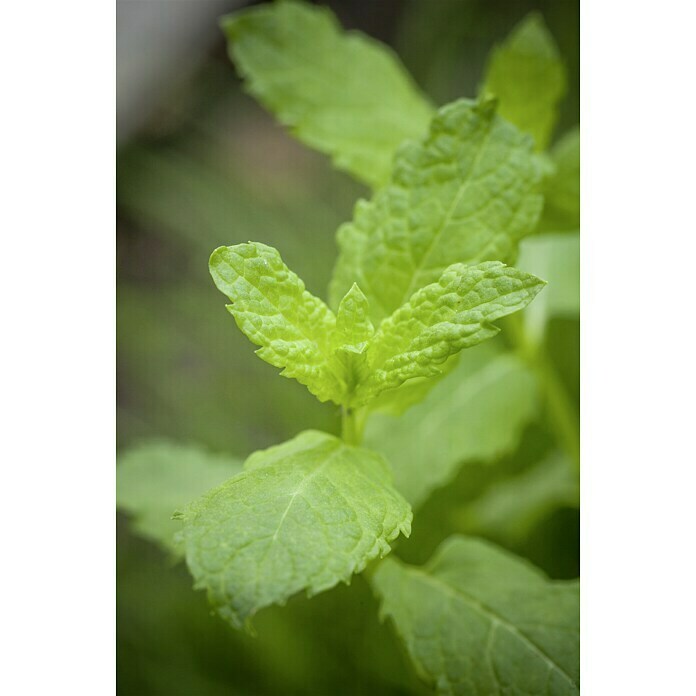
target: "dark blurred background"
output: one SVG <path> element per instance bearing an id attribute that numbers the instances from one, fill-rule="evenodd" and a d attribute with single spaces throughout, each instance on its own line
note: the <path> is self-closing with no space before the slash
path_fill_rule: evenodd
<path id="1" fill-rule="evenodd" d="M 323 297 L 336 253 L 334 237 L 338 224 L 350 218 L 356 198 L 369 192 L 344 174 L 332 170 L 327 159 L 295 142 L 254 100 L 243 92 L 216 22 L 221 15 L 251 4 L 236 0 L 117 0 L 118 189 L 117 194 L 118 447 L 122 448 L 151 437 L 167 437 L 244 457 L 256 449 L 278 443 L 309 427 L 338 431 L 338 411 L 330 405 L 320 404 L 294 381 L 277 378 L 275 369 L 256 358 L 247 339 L 236 329 L 208 275 L 207 260 L 214 247 L 255 239 L 276 246 L 312 292 Z M 421 689 L 392 631 L 376 620 L 376 604 L 362 578 L 310 600 L 295 597 L 287 607 L 264 610 L 256 621 L 258 638 L 238 633 L 210 614 L 204 595 L 192 591 L 190 576 L 155 547 L 130 534 L 127 519 L 118 518 L 118 692 L 123 695 L 212 696 L 219 694 L 372 694 L 418 693 Z M 539 9 L 558 43 L 568 70 L 569 82 L 558 134 L 579 121 L 579 3 L 506 0 L 332 0 L 322 3 L 331 7 L 346 28 L 357 28 L 393 46 L 422 89 L 439 104 L 476 93 L 488 51 L 529 11 Z M 554 524 L 545 526 L 543 542 L 531 540 L 527 555 L 556 577 L 577 575 L 577 531 L 577 514 L 562 510 Z M 446 494 L 424 509 L 435 544 L 451 530 L 439 516 Z M 577 327 L 558 326 L 561 344 L 577 341 Z M 353 611 L 356 600 L 365 611 Z"/>

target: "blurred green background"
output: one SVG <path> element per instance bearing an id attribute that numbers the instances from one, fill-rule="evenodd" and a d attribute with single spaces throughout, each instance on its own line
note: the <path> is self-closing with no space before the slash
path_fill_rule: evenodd
<path id="1" fill-rule="evenodd" d="M 277 370 L 255 357 L 251 344 L 235 327 L 208 275 L 207 260 L 216 246 L 256 239 L 277 247 L 311 292 L 324 297 L 336 251 L 334 235 L 339 224 L 351 218 L 354 201 L 369 192 L 344 174 L 332 170 L 326 158 L 299 145 L 242 90 L 216 22 L 219 16 L 252 3 L 211 0 L 121 0 L 117 3 L 118 91 L 117 251 L 118 449 L 156 436 L 243 456 L 312 427 L 337 433 L 340 415 L 333 405 L 319 403 L 297 383 L 277 377 Z M 379 624 L 376 603 L 362 577 L 312 599 L 294 598 L 287 607 L 264 610 L 256 620 L 257 637 L 237 633 L 211 614 L 203 594 L 195 591 L 185 567 L 173 564 L 158 548 L 131 534 L 127 518 L 118 516 L 118 692 L 123 695 L 204 696 L 222 694 L 383 694 L 420 693 L 422 689 L 390 627 Z M 420 86 L 439 104 L 476 93 L 488 51 L 529 11 L 539 9 L 558 43 L 569 74 L 568 95 L 563 104 L 558 134 L 579 121 L 579 22 L 577 1 L 541 2 L 479 0 L 334 0 L 327 2 L 346 28 L 357 28 L 393 46 Z M 519 451 L 492 467 L 471 463 L 453 485 L 436 493 L 419 512 L 412 538 L 399 545 L 398 553 L 407 560 L 422 563 L 449 533 L 467 530 L 465 505 L 507 475 L 522 471 L 549 450 L 551 437 L 542 423 L 527 427 Z M 561 505 L 536 521 L 524 535 L 496 534 L 495 528 L 477 531 L 531 559 L 554 577 L 578 576 L 578 510 Z M 549 328 L 546 347 L 574 403 L 578 401 L 578 321 L 555 318 Z"/>

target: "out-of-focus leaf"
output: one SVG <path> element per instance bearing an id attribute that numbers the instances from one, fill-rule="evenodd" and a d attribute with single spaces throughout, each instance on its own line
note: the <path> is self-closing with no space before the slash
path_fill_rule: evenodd
<path id="1" fill-rule="evenodd" d="M 474 694 L 548 694 L 552 696 L 570 696 L 579 694 L 579 587 L 576 581 L 550 582 L 541 571 L 525 561 L 486 542 L 457 536 L 445 541 L 427 565 L 420 567 L 408 566 L 392 558 L 386 559 L 377 569 L 371 581 L 382 601 L 382 614 L 392 620 L 420 675 L 442 694 L 454 696 L 470 696 Z"/>
<path id="2" fill-rule="evenodd" d="M 262 608 L 285 600 L 303 589 L 310 595 L 324 591 L 364 569 L 368 561 L 389 552 L 390 544 L 399 534 L 410 535 L 411 507 L 392 487 L 389 466 L 379 454 L 348 446 L 335 437 L 315 431 L 307 431 L 286 443 L 252 455 L 245 463 L 245 471 L 194 502 L 181 515 L 185 521 L 182 535 L 188 565 L 199 587 L 207 590 L 209 599 L 219 614 L 237 628 Z"/>
<path id="3" fill-rule="evenodd" d="M 577 507 L 579 503 L 579 483 L 576 470 L 570 461 L 560 453 L 554 453 L 545 460 L 515 476 L 494 482 L 482 495 L 464 508 L 457 516 L 461 525 L 470 533 L 481 534 L 512 544 L 517 544 L 524 540 L 535 525 L 547 515 L 561 507 Z"/>
<path id="4" fill-rule="evenodd" d="M 206 272 L 203 287 L 189 280 L 154 284 L 120 282 L 118 287 L 119 429 L 120 443 L 126 445 L 135 439 L 159 437 L 204 443 L 215 451 L 224 451 L 243 457 L 251 451 L 288 438 L 307 426 L 331 432 L 338 427 L 338 412 L 321 404 L 312 394 L 288 380 L 269 378 L 269 367 L 253 354 L 246 338 L 230 324 L 230 318 L 219 304 L 219 295 Z M 202 253 L 199 260 L 205 268 L 208 253 Z"/>
<path id="5" fill-rule="evenodd" d="M 571 231 L 577 231 L 580 227 L 580 132 L 578 126 L 564 135 L 553 147 L 550 154 L 555 170 L 553 174 L 544 181 L 544 208 L 540 224 L 540 230 L 544 232 Z"/>
<path id="6" fill-rule="evenodd" d="M 515 448 L 523 428 L 537 412 L 537 395 L 535 378 L 528 368 L 514 355 L 503 351 L 494 343 L 486 343 L 461 353 L 459 363 L 447 377 L 437 384 L 423 402 L 413 407 L 400 417 L 377 413 L 368 420 L 365 436 L 367 445 L 384 454 L 393 465 L 396 488 L 416 507 L 423 503 L 433 490 L 448 483 L 466 461 L 492 461 Z"/>
<path id="7" fill-rule="evenodd" d="M 534 13 L 529 15 L 516 26 L 504 42 L 494 49 L 489 60 L 482 92 L 496 96 L 500 100 L 499 113 L 523 131 L 532 135 L 538 151 L 545 150 L 550 140 L 558 115 L 558 103 L 565 93 L 566 87 L 565 69 L 556 44 L 540 15 Z"/>
<path id="8" fill-rule="evenodd" d="M 342 226 L 337 233 L 340 253 L 330 288 L 331 306 L 336 307 L 348 289 L 356 281 L 369 300 L 372 321 L 376 324 L 407 302 L 415 291 L 438 280 L 445 269 L 453 263 L 475 264 L 484 261 L 512 262 L 516 256 L 518 241 L 536 227 L 542 204 L 536 189 L 541 175 L 539 159 L 532 153 L 530 139 L 496 115 L 493 102 L 460 100 L 442 108 L 432 121 L 428 137 L 420 143 L 408 143 L 397 152 L 391 183 L 376 193 L 370 202 L 360 201 L 356 206 L 353 221 Z"/>
<path id="9" fill-rule="evenodd" d="M 188 275 L 208 284 L 207 261 L 211 250 L 222 245 L 261 239 L 267 244 L 283 250 L 283 259 L 298 273 L 309 288 L 319 289 L 326 287 L 335 255 L 335 244 L 331 234 L 345 219 L 361 189 L 349 179 L 337 180 L 325 172 L 321 162 L 314 162 L 315 155 L 289 140 L 290 150 L 277 153 L 278 145 L 273 141 L 269 147 L 287 163 L 285 168 L 275 167 L 270 179 L 268 162 L 258 150 L 258 143 L 270 141 L 273 132 L 260 131 L 254 113 L 239 117 L 235 129 L 230 130 L 226 120 L 224 134 L 215 131 L 209 139 L 197 137 L 176 146 L 133 145 L 119 155 L 118 196 L 119 212 L 136 223 L 136 229 L 158 239 L 166 248 L 186 255 Z M 310 243 L 312 250 L 311 259 L 305 251 Z M 234 103 L 234 113 L 244 110 Z M 249 170 L 253 163 L 257 168 L 251 176 Z"/>
<path id="10" fill-rule="evenodd" d="M 536 274 L 545 279 L 548 284 L 544 291 L 526 310 L 522 317 L 529 340 L 537 344 L 543 339 L 548 321 L 552 318 L 576 318 L 580 307 L 580 243 L 578 234 L 564 233 L 550 234 L 538 235 L 525 239 L 521 245 L 518 266 L 526 271 Z"/>
<path id="11" fill-rule="evenodd" d="M 191 592 L 191 577 L 183 564 L 174 566 L 143 542 L 131 536 L 129 526 L 119 529 L 118 562 L 118 693 L 128 696 L 249 696 L 285 694 L 329 694 L 337 696 L 354 696 L 359 692 L 389 696 L 419 693 L 417 680 L 390 627 L 379 623 L 377 602 L 362 576 L 356 576 L 350 587 L 341 585 L 310 600 L 300 595 L 284 606 L 268 608 L 255 618 L 256 637 L 231 629 L 211 614 L 203 594 Z"/>
<path id="12" fill-rule="evenodd" d="M 288 0 L 258 7 L 224 17 L 221 24 L 229 43 L 230 54 L 245 82 L 248 90 L 304 143 L 331 156 L 336 166 L 376 188 L 388 180 L 394 152 L 404 139 L 418 138 L 425 134 L 433 109 L 425 96 L 419 91 L 395 54 L 386 46 L 358 32 L 344 33 L 329 9 Z"/>
<path id="13" fill-rule="evenodd" d="M 163 545 L 166 549 L 179 555 L 180 549 L 174 542 L 174 537 L 181 524 L 172 518 L 173 513 L 184 505 L 242 470 L 242 461 L 228 456 L 212 454 L 196 446 L 186 446 L 166 441 L 151 441 L 131 448 L 118 457 L 116 495 L 118 507 L 132 516 L 134 528 L 142 535 Z"/>

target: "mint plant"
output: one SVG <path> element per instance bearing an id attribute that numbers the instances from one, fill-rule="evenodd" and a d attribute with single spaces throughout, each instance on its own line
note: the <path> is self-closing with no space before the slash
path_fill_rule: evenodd
<path id="1" fill-rule="evenodd" d="M 198 589 L 204 589 L 214 610 L 235 628 L 251 628 L 254 614 L 271 604 L 283 604 L 299 591 L 314 596 L 364 571 L 421 678 L 442 694 L 578 694 L 578 583 L 550 580 L 525 561 L 482 539 L 458 535 L 445 539 L 427 566 L 412 566 L 394 558 L 392 547 L 418 523 L 417 511 L 433 491 L 447 484 L 468 460 L 494 461 L 517 445 L 522 430 L 543 408 L 558 440 L 559 453 L 539 466 L 542 480 L 554 485 L 513 505 L 501 503 L 534 484 L 536 471 L 479 501 L 478 518 L 500 525 L 499 509 L 509 513 L 507 529 L 524 529 L 543 506 L 561 500 L 577 504 L 577 427 L 543 347 L 548 318 L 578 311 L 572 276 L 577 263 L 579 136 L 572 131 L 548 152 L 566 77 L 555 44 L 539 15 L 529 16 L 491 56 L 479 95 L 437 108 L 421 93 L 391 50 L 356 32 L 344 33 L 328 10 L 289 0 L 245 10 L 221 20 L 231 55 L 249 91 L 304 143 L 330 156 L 336 166 L 373 188 L 371 198 L 357 202 L 352 220 L 337 230 L 339 253 L 325 303 L 283 262 L 279 251 L 260 242 L 237 243 L 213 250 L 209 266 L 214 285 L 230 300 L 227 309 L 262 359 L 341 412 L 341 435 L 306 430 L 287 442 L 251 454 L 245 462 L 161 443 L 136 448 L 122 457 L 118 480 L 118 504 L 136 518 L 137 529 L 186 561 Z M 507 348 L 494 341 L 501 319 L 510 336 Z M 458 416 L 465 404 L 476 417 L 464 423 Z"/>

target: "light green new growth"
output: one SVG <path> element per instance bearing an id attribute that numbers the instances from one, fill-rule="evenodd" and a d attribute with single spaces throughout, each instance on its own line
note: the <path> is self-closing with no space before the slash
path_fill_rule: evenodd
<path id="1" fill-rule="evenodd" d="M 368 562 L 389 552 L 389 543 L 400 533 L 409 536 L 412 516 L 410 506 L 392 486 L 390 468 L 381 456 L 370 451 L 349 446 L 333 436 L 308 430 L 287 443 L 253 454 L 245 464 L 245 471 L 194 502 L 182 515 L 184 522 L 182 540 L 185 545 L 187 562 L 199 588 L 205 588 L 211 602 L 221 616 L 238 628 L 262 607 L 283 602 L 302 590 L 312 595 L 332 587 L 339 582 L 349 582 L 353 574 L 362 571 Z"/>
<path id="2" fill-rule="evenodd" d="M 369 305 L 367 299 L 358 286 L 354 284 L 342 300 L 337 311 L 336 332 L 334 338 L 334 344 L 337 355 L 343 364 L 347 382 L 348 391 L 352 393 L 358 384 L 367 379 L 369 374 L 369 367 L 367 361 L 367 351 L 368 343 L 374 334 L 374 328 L 369 317 Z"/>
<path id="3" fill-rule="evenodd" d="M 531 153 L 531 140 L 495 114 L 495 102 L 459 100 L 442 108 L 432 121 L 429 135 L 421 143 L 406 143 L 397 153 L 390 185 L 376 193 L 370 202 L 358 201 L 353 221 L 342 226 L 337 234 L 340 252 L 330 289 L 331 306 L 336 307 L 352 283 L 356 281 L 369 300 L 372 321 L 376 324 L 406 302 L 416 290 L 437 280 L 448 266 L 454 263 L 473 264 L 489 260 L 514 261 L 518 240 L 535 229 L 543 201 L 536 191 L 541 174 L 539 160 Z"/>
<path id="4" fill-rule="evenodd" d="M 381 393 L 414 378 L 439 375 L 440 365 L 450 356 L 495 335 L 499 330 L 492 322 L 525 307 L 545 285 L 544 281 L 498 262 L 487 262 L 474 267 L 455 263 L 445 271 L 437 282 L 420 289 L 375 331 L 370 319 L 367 299 L 355 283 L 339 304 L 338 319 L 323 302 L 306 291 L 301 280 L 286 267 L 277 251 L 262 244 L 250 243 L 218 248 L 211 257 L 210 268 L 216 286 L 233 301 L 228 307 L 239 327 L 261 349 L 257 352 L 261 358 L 283 370 L 282 375 L 296 378 L 321 400 L 330 400 L 349 408 L 365 405 Z"/>
<path id="5" fill-rule="evenodd" d="M 541 231 L 579 231 L 580 222 L 580 129 L 576 127 L 568 132 L 555 144 L 550 153 L 555 169 L 554 174 L 544 181 L 544 208 L 540 226 Z"/>
<path id="6" fill-rule="evenodd" d="M 500 100 L 499 114 L 514 124 L 522 131 L 533 136 L 537 151 L 543 151 L 547 147 L 557 120 L 559 103 L 566 90 L 566 74 L 557 46 L 540 15 L 533 13 L 526 17 L 511 33 L 504 42 L 495 48 L 490 56 L 481 93 L 496 96 Z"/>
<path id="7" fill-rule="evenodd" d="M 374 328 L 369 316 L 369 305 L 367 299 L 360 289 L 357 284 L 353 284 L 340 303 L 337 314 L 335 342 L 336 346 L 355 353 L 362 353 L 365 343 L 370 340 L 374 333 Z"/>
<path id="8" fill-rule="evenodd" d="M 147 538 L 161 544 L 169 551 L 179 555 L 181 551 L 174 542 L 174 537 L 181 524 L 172 518 L 173 513 L 188 502 L 242 470 L 242 461 L 228 456 L 212 454 L 198 447 L 179 445 L 165 441 L 152 441 L 133 447 L 118 458 L 116 491 L 117 507 L 132 516 L 134 529 Z"/>
<path id="9" fill-rule="evenodd" d="M 259 243 L 249 243 L 215 249 L 210 259 L 210 271 L 216 285 L 232 302 L 227 307 L 239 327 L 253 343 L 262 347 L 256 353 L 266 362 L 283 369 L 282 376 L 293 377 L 303 384 L 321 401 L 332 400 L 340 404 L 346 387 L 341 378 L 341 365 L 334 353 L 331 338 L 336 326 L 335 316 L 323 302 L 309 293 L 299 277 L 288 269 L 275 249 Z"/>
<path id="10" fill-rule="evenodd" d="M 358 32 L 344 32 L 329 9 L 287 1 L 253 8 L 223 18 L 221 25 L 227 38 L 230 54 L 245 82 L 247 89 L 305 144 L 331 156 L 336 166 L 375 188 L 388 180 L 394 152 L 404 139 L 423 137 L 434 109 L 413 82 L 396 55 L 386 46 Z"/>
<path id="11" fill-rule="evenodd" d="M 413 567 L 388 558 L 377 569 L 371 581 L 382 601 L 382 615 L 391 618 L 420 675 L 437 689 L 438 693 L 449 696 L 470 696 L 474 694 L 547 694 L 551 696 L 570 696 L 579 694 L 579 599 L 578 582 L 550 582 L 541 572 L 526 562 L 483 541 L 453 536 L 442 545 L 425 567 Z"/>
<path id="12" fill-rule="evenodd" d="M 433 490 L 449 483 L 461 466 L 471 461 L 492 462 L 516 448 L 523 429 L 537 413 L 537 389 L 534 376 L 521 360 L 511 353 L 502 351 L 496 340 L 463 352 L 457 365 L 449 376 L 436 385 L 424 400 L 399 417 L 383 414 L 373 414 L 366 427 L 365 444 L 381 453 L 393 464 L 395 486 L 415 508 L 424 503 Z"/>
<path id="13" fill-rule="evenodd" d="M 354 404 L 364 404 L 385 390 L 397 387 L 408 379 L 437 375 L 441 364 L 450 356 L 496 335 L 500 329 L 491 323 L 524 308 L 545 285 L 544 281 L 498 262 L 487 262 L 473 267 L 455 263 L 445 271 L 437 282 L 420 289 L 403 306 L 382 322 L 368 348 L 369 377 L 356 388 Z"/>

